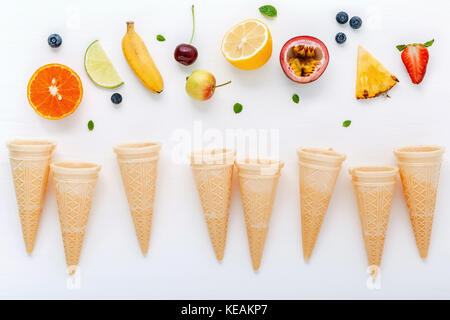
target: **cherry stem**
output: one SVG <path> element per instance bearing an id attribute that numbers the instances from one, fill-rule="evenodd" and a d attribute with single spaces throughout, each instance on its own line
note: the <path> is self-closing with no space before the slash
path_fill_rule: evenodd
<path id="1" fill-rule="evenodd" d="M 194 5 L 192 5 L 192 19 L 193 25 L 191 38 L 189 42 L 189 44 L 193 44 L 192 43 L 194 37 L 195 29 L 195 24 L 194 9 Z"/>
<path id="2" fill-rule="evenodd" d="M 228 81 L 228 82 L 220 84 L 221 85 L 217 85 L 213 88 L 217 88 L 220 87 L 225 86 L 231 83 L 233 81 Z"/>

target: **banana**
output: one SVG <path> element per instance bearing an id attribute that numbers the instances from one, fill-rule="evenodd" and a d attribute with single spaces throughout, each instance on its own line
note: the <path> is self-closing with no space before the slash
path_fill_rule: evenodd
<path id="1" fill-rule="evenodd" d="M 158 94 L 163 91 L 163 79 L 154 62 L 145 44 L 139 35 L 135 31 L 134 26 L 134 22 L 127 22 L 127 31 L 122 41 L 122 49 L 125 57 L 129 65 L 136 75 L 147 89 L 154 93 Z"/>

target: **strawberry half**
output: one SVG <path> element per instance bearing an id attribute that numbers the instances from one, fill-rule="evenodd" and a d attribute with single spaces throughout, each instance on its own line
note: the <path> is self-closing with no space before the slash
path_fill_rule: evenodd
<path id="1" fill-rule="evenodd" d="M 404 64 L 409 74 L 411 79 L 414 84 L 419 84 L 423 79 L 425 75 L 428 62 L 429 58 L 429 55 L 427 47 L 429 47 L 434 43 L 434 39 L 423 44 L 417 44 L 399 45 L 395 47 L 401 52 L 402 52 L 401 57 Z"/>

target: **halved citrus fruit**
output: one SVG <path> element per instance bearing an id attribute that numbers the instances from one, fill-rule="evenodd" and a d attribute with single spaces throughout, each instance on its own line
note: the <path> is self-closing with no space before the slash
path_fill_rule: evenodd
<path id="1" fill-rule="evenodd" d="M 272 40 L 270 32 L 267 26 L 261 21 L 254 19 L 248 19 L 236 25 L 229 30 L 224 37 L 222 42 L 221 49 L 224 56 L 231 64 L 238 68 L 246 70 L 251 70 L 256 69 L 264 65 L 269 59 L 272 53 Z"/>
<path id="2" fill-rule="evenodd" d="M 100 42 L 96 40 L 87 48 L 84 61 L 86 71 L 91 80 L 97 85 L 101 87 L 108 88 L 115 88 L 120 86 L 124 83 L 103 48 Z"/>
<path id="3" fill-rule="evenodd" d="M 66 66 L 59 64 L 48 64 L 38 69 L 33 75 L 28 83 L 27 92 L 28 101 L 34 110 L 41 116 L 45 118 L 54 120 L 63 118 L 73 113 L 79 105 L 82 99 L 83 93 L 83 89 L 81 81 L 79 77 L 73 70 Z"/>

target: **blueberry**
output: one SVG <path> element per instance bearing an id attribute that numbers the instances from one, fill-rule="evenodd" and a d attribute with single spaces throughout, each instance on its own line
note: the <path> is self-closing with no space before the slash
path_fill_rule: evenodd
<path id="1" fill-rule="evenodd" d="M 340 11 L 342 12 L 337 13 L 336 18 L 337 22 L 341 24 L 343 24 L 347 23 L 348 19 L 348 14 L 346 12 Z"/>
<path id="2" fill-rule="evenodd" d="M 122 96 L 118 93 L 114 93 L 111 97 L 111 99 L 112 103 L 116 104 L 120 104 L 122 101 Z"/>
<path id="3" fill-rule="evenodd" d="M 58 48 L 62 43 L 62 39 L 60 35 L 56 34 L 51 34 L 48 38 L 48 44 L 53 48 Z"/>
<path id="4" fill-rule="evenodd" d="M 336 34 L 335 39 L 337 43 L 341 44 L 345 42 L 346 40 L 346 35 L 344 33 L 340 32 Z"/>
<path id="5" fill-rule="evenodd" d="M 349 24 L 350 22 L 350 26 L 354 29 L 359 29 L 361 27 L 362 23 L 362 19 L 360 17 L 356 16 L 355 16 L 351 18 Z"/>

